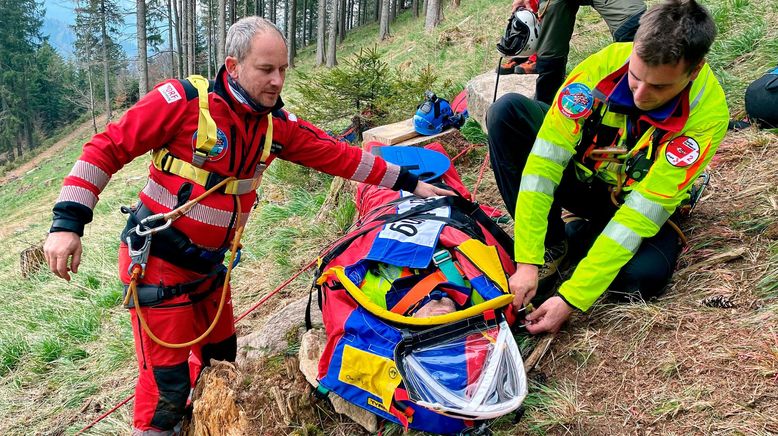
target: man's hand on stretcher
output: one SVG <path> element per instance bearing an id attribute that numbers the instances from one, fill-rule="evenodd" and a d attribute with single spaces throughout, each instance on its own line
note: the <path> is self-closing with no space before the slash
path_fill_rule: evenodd
<path id="1" fill-rule="evenodd" d="M 526 314 L 526 328 L 529 333 L 536 334 L 544 332 L 557 332 L 574 311 L 560 296 L 554 296 L 545 301 L 540 307 Z M 514 296 L 513 306 L 518 310 L 528 305 L 537 292 L 538 282 L 538 265 L 518 263 L 516 272 L 509 278 L 509 287 Z"/>
<path id="2" fill-rule="evenodd" d="M 433 196 L 452 196 L 457 195 L 452 191 L 448 190 L 434 186 L 428 183 L 419 180 L 415 190 L 414 189 L 413 194 L 419 197 L 425 198 Z"/>

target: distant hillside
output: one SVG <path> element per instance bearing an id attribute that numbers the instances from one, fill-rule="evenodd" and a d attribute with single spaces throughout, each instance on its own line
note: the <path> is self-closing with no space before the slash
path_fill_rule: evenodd
<path id="1" fill-rule="evenodd" d="M 49 36 L 49 42 L 64 57 L 69 58 L 73 56 L 76 36 L 71 27 L 75 23 L 74 2 L 67 0 L 44 0 L 46 12 L 43 24 L 42 33 Z M 125 19 L 125 26 L 122 30 L 123 36 L 119 42 L 128 58 L 134 58 L 137 54 L 135 15 L 136 8 L 134 0 L 119 0 L 122 9 L 126 10 Z"/>
<path id="2" fill-rule="evenodd" d="M 74 45 L 76 37 L 69 24 L 61 19 L 47 17 L 44 19 L 42 33 L 47 36 L 50 44 L 64 57 L 68 58 L 72 57 L 74 50 Z"/>

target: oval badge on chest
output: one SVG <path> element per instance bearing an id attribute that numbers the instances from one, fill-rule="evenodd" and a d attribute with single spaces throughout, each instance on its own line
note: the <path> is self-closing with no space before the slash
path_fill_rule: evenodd
<path id="1" fill-rule="evenodd" d="M 567 85 L 560 92 L 557 101 L 557 106 L 560 112 L 566 117 L 570 119 L 578 119 L 587 116 L 591 111 L 594 99 L 588 86 L 582 83 L 575 82 Z"/>

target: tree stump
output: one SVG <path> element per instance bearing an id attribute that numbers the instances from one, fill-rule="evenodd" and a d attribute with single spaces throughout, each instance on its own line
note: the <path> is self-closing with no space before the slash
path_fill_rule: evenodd
<path id="1" fill-rule="evenodd" d="M 38 272 L 45 263 L 45 259 L 42 244 L 30 247 L 24 250 L 20 254 L 20 266 L 22 277 L 28 279 L 37 272 Z"/>
<path id="2" fill-rule="evenodd" d="M 331 184 L 327 195 L 314 220 L 315 223 L 320 223 L 327 219 L 332 211 L 338 206 L 341 196 L 352 194 L 354 190 L 350 182 L 342 177 L 335 177 Z"/>

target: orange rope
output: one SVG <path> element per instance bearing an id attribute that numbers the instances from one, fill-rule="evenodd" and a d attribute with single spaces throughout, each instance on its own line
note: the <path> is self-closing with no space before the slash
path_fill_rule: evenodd
<path id="1" fill-rule="evenodd" d="M 478 144 L 471 144 L 462 151 L 452 158 L 451 157 L 451 162 L 453 163 L 460 157 L 468 153 L 473 150 L 479 146 Z"/>
<path id="2" fill-rule="evenodd" d="M 483 163 L 481 165 L 478 178 L 473 188 L 472 195 L 472 201 L 475 202 L 476 200 L 477 192 L 484 175 L 485 170 L 489 163 L 489 152 L 487 152 L 484 159 Z"/>
<path id="3" fill-rule="evenodd" d="M 125 301 L 125 306 L 131 297 L 133 301 L 136 314 L 144 331 L 153 341 L 162 346 L 168 348 L 184 348 L 189 347 L 198 343 L 207 337 L 215 328 L 222 313 L 224 306 L 235 256 L 238 248 L 239 241 L 242 235 L 245 224 L 240 224 L 233 239 L 230 259 L 222 288 L 221 296 L 218 308 L 213 320 L 207 329 L 198 337 L 192 340 L 182 343 L 171 343 L 163 340 L 156 336 L 151 330 L 142 312 L 137 292 L 137 283 L 142 268 L 139 264 L 133 267 L 132 274 Z M 240 203 L 238 200 L 236 219 L 240 219 L 241 213 Z"/>

